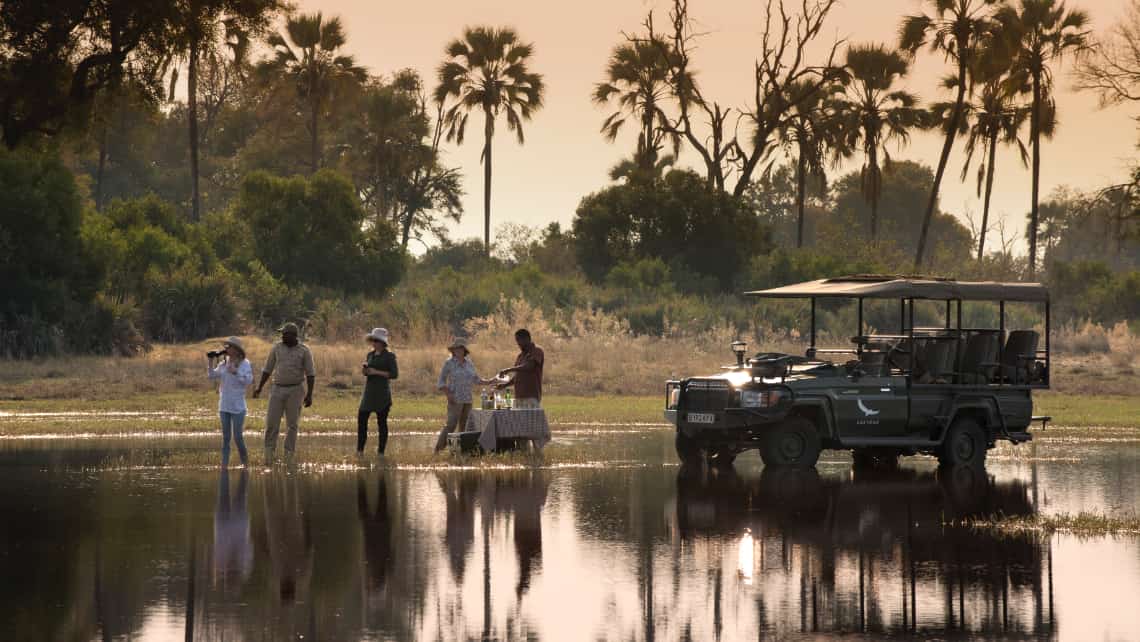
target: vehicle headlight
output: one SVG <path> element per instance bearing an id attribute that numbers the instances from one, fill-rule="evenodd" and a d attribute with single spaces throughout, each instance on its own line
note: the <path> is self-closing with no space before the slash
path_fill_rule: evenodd
<path id="1" fill-rule="evenodd" d="M 771 389 L 769 390 L 742 390 L 740 393 L 740 403 L 741 407 L 750 408 L 770 408 L 779 404 L 784 394 L 783 390 L 777 389 Z"/>

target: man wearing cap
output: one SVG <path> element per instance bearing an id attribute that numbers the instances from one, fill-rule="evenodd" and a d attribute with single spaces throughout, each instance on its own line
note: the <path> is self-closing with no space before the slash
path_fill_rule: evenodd
<path id="1" fill-rule="evenodd" d="M 434 449 L 437 453 L 445 449 L 448 435 L 458 427 L 461 432 L 466 429 L 467 420 L 472 407 L 473 395 L 473 386 L 478 383 L 486 384 L 491 382 L 481 378 L 477 373 L 474 363 L 469 357 L 470 352 L 465 338 L 455 338 L 448 348 L 452 355 L 443 364 L 436 387 L 447 396 L 447 417 L 445 425 L 439 435 Z"/>
<path id="2" fill-rule="evenodd" d="M 312 355 L 308 347 L 298 341 L 299 329 L 295 323 L 287 323 L 280 328 L 281 342 L 273 346 L 266 361 L 259 383 L 253 394 L 256 399 L 272 374 L 273 382 L 267 408 L 265 441 L 266 463 L 272 463 L 275 453 L 281 418 L 284 413 L 287 426 L 287 432 L 284 445 L 286 456 L 291 457 L 295 451 L 301 407 L 311 407 L 315 381 L 315 368 Z M 302 389 L 302 382 L 306 383 L 306 389 Z"/>

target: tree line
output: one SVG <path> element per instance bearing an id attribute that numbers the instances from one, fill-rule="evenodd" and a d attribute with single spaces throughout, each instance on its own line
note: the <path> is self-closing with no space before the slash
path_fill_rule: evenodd
<path id="1" fill-rule="evenodd" d="M 650 12 L 637 32 L 622 35 L 590 99 L 611 109 L 600 129 L 609 141 L 636 128 L 633 153 L 611 170 L 612 184 L 582 198 L 570 230 L 503 228 L 492 241 L 493 144 L 500 124 L 522 145 L 528 121 L 543 107 L 546 80 L 534 67 L 535 46 L 510 27 L 472 26 L 444 45 L 432 79 L 410 69 L 378 74 L 358 64 L 339 17 L 294 12 L 279 0 L 59 0 L 8 0 L 0 11 L 0 179 L 5 185 L 0 265 L 6 286 L 0 353 L 35 354 L 61 349 L 95 350 L 209 336 L 236 322 L 265 327 L 288 315 L 325 319 L 381 299 L 412 321 L 413 312 L 452 326 L 489 312 L 512 283 L 548 306 L 604 304 L 646 331 L 662 331 L 667 316 L 699 318 L 696 300 L 779 279 L 812 278 L 829 272 L 913 269 L 997 278 L 1034 277 L 1040 241 L 1046 261 L 1076 262 L 1093 229 L 1109 231 L 1116 245 L 1108 276 L 1136 267 L 1136 194 L 1133 180 L 1090 194 L 1038 195 L 1041 141 L 1057 130 L 1054 78 L 1068 58 L 1078 59 L 1080 83 L 1110 102 L 1135 101 L 1140 86 L 1137 11 L 1100 46 L 1087 33 L 1087 15 L 1059 0 L 930 0 L 924 13 L 902 18 L 897 43 L 851 43 L 822 37 L 835 0 L 768 3 L 747 104 L 729 107 L 702 88 L 696 54 L 702 36 L 685 0 L 675 0 L 664 16 Z M 1031 255 L 1019 264 L 1003 229 L 995 252 L 989 207 L 998 146 L 1014 146 L 1032 170 L 1033 186 L 1026 233 Z M 448 238 L 447 225 L 463 215 L 464 176 L 443 158 L 446 144 L 463 145 L 471 118 L 482 129 L 483 237 L 478 253 Z M 972 170 L 984 205 L 980 223 L 968 229 L 938 206 L 938 194 L 958 139 L 964 139 L 963 181 Z M 944 85 L 953 99 L 924 105 L 905 86 L 916 55 L 942 56 L 949 69 Z M 892 158 L 891 151 L 924 129 L 942 133 L 943 147 L 935 167 Z M 431 276 L 428 267 L 476 274 L 467 297 Z M 437 247 L 418 259 L 409 256 L 409 243 L 434 239 Z M 838 166 L 858 159 L 859 170 L 835 177 Z M 696 172 L 679 167 L 680 154 L 695 160 Z M 871 242 L 860 250 L 850 243 L 853 234 Z"/>

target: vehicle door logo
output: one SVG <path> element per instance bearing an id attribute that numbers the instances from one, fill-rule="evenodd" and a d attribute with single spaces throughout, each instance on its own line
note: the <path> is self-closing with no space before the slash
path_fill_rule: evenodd
<path id="1" fill-rule="evenodd" d="M 857 405 L 859 409 L 863 412 L 866 417 L 872 417 L 878 415 L 881 411 L 872 409 L 864 405 L 863 401 L 861 399 L 857 399 Z"/>

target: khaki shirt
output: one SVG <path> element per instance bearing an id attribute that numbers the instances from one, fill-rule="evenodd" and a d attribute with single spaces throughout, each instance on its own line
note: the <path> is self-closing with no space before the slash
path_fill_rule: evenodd
<path id="1" fill-rule="evenodd" d="M 273 346 L 263 369 L 263 373 L 273 373 L 273 385 L 288 386 L 298 385 L 303 382 L 307 376 L 315 376 L 315 368 L 312 355 L 308 347 L 300 343 L 293 347 L 289 347 L 283 343 L 278 343 Z"/>

